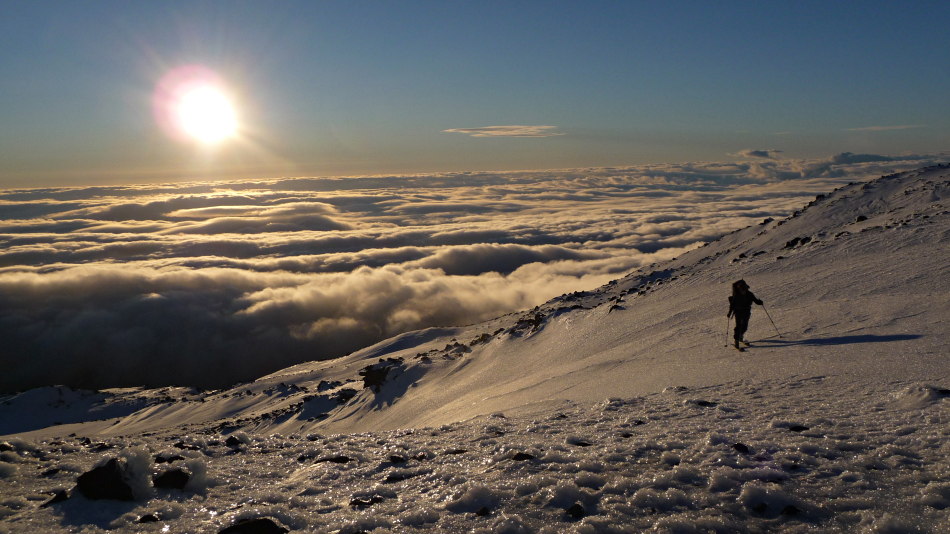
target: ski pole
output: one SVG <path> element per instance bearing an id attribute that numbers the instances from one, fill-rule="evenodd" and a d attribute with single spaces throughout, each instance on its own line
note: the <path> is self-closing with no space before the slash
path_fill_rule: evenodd
<path id="1" fill-rule="evenodd" d="M 727 326 L 725 331 L 724 344 L 725 347 L 728 347 L 728 339 L 730 320 L 730 318 L 727 314 Z"/>
<path id="2" fill-rule="evenodd" d="M 767 309 L 763 303 L 762 307 L 766 314 L 776 331 L 779 337 L 781 338 L 782 336 L 781 332 L 779 330 L 772 319 Z"/>

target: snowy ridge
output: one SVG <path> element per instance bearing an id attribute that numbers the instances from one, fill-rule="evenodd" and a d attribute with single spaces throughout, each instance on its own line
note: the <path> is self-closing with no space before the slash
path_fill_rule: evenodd
<path id="1" fill-rule="evenodd" d="M 370 531 L 621 532 L 847 531 L 940 531 L 950 520 L 948 379 L 946 317 L 950 316 L 950 166 L 937 166 L 851 185 L 820 197 L 787 219 L 766 221 L 591 291 L 563 295 L 534 309 L 468 327 L 431 329 L 404 334 L 337 360 L 301 364 L 226 390 L 215 392 L 115 390 L 94 394 L 69 392 L 78 398 L 55 406 L 51 387 L 6 397 L 0 408 L 8 438 L 0 471 L 0 490 L 13 497 L 0 504 L 0 533 L 6 528 L 107 528 L 213 532 L 242 520 L 266 516 L 290 529 L 351 532 Z M 146 449 L 153 473 L 165 469 L 157 459 L 179 456 L 202 481 L 113 507 L 78 495 L 38 511 L 34 508 L 105 456 Z M 776 325 L 758 307 L 753 314 L 748 353 L 727 349 L 726 298 L 732 280 L 747 279 Z M 138 522 L 149 513 L 157 519 L 151 526 Z M 41 405 L 46 415 L 29 422 Z"/>

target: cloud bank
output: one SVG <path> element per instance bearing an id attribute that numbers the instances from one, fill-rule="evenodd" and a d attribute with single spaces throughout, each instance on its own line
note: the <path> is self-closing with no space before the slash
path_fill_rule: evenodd
<path id="1" fill-rule="evenodd" d="M 809 198 L 846 183 L 946 160 L 941 155 L 889 156 L 845 153 L 817 160 L 754 158 L 747 162 L 641 166 L 525 172 L 294 179 L 109 187 L 0 190 L 0 273 L 0 392 L 60 383 L 83 387 L 183 384 L 218 388 L 303 361 L 336 357 L 401 332 L 425 327 L 468 324 L 534 306 L 562 293 L 596 287 L 641 266 L 670 257 L 736 229 L 799 209 Z"/>

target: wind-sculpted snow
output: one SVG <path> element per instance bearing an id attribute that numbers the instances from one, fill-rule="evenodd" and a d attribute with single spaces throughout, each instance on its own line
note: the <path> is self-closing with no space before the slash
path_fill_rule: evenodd
<path id="1" fill-rule="evenodd" d="M 922 385 L 893 383 L 871 389 L 817 376 L 693 389 L 675 385 L 645 397 L 610 398 L 594 405 L 560 403 L 528 416 L 492 415 L 444 426 L 347 435 L 253 435 L 202 430 L 186 435 L 96 439 L 66 438 L 36 442 L 16 440 L 2 444 L 0 531 L 218 532 L 249 519 L 303 532 L 524 532 L 553 533 L 716 532 L 941 532 L 950 518 L 950 484 L 947 473 L 950 391 L 932 389 L 928 402 L 906 405 L 906 398 L 920 399 Z M 92 500 L 73 487 L 79 476 L 114 457 L 130 463 L 128 479 L 136 497 L 133 501 Z M 180 489 L 167 487 L 170 472 L 180 473 Z"/>
<path id="2" fill-rule="evenodd" d="M 350 178 L 312 178 L 216 183 L 0 191 L 0 363 L 7 371 L 0 375 L 0 392 L 61 383 L 79 387 L 190 385 L 220 387 L 298 362 L 336 357 L 396 334 L 425 327 L 469 324 L 536 305 L 565 292 L 593 288 L 640 266 L 674 257 L 700 244 L 767 217 L 784 216 L 801 205 L 802 200 L 844 183 L 922 164 L 940 156 L 890 156 L 843 154 L 823 160 L 797 161 L 760 157 L 748 163 L 713 163 L 551 171 Z"/>

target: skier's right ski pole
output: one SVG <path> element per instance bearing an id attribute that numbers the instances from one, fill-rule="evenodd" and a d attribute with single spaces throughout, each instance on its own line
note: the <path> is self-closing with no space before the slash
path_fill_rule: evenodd
<path id="1" fill-rule="evenodd" d="M 728 348 L 728 339 L 730 320 L 730 316 L 727 315 L 727 326 L 725 331 L 724 342 L 724 346 Z"/>
<path id="2" fill-rule="evenodd" d="M 767 309 L 763 303 L 762 307 L 766 314 L 776 331 L 779 337 L 781 338 L 782 336 L 781 332 L 779 330 L 772 319 Z"/>

